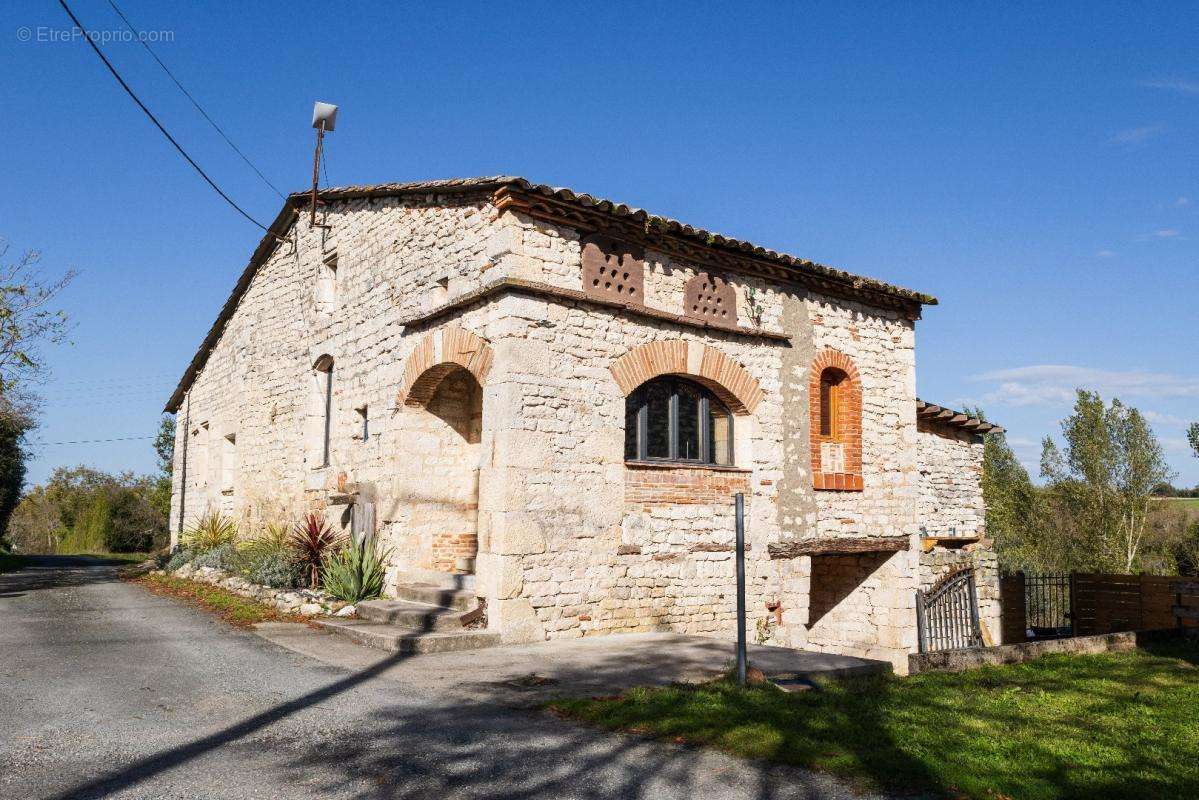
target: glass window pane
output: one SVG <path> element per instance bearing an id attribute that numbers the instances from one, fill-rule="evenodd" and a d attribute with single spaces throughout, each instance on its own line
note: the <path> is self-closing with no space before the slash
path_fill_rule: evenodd
<path id="1" fill-rule="evenodd" d="M 714 464 L 727 466 L 732 464 L 732 426 L 731 415 L 714 401 L 710 405 L 708 434 L 710 459 Z"/>
<path id="2" fill-rule="evenodd" d="M 700 397 L 697 391 L 690 386 L 681 383 L 678 387 L 678 445 L 677 458 L 684 460 L 698 460 L 700 456 Z"/>
<path id="3" fill-rule="evenodd" d="M 670 458 L 669 441 L 669 407 L 670 393 L 668 388 L 660 384 L 655 384 L 648 387 L 645 396 L 647 412 L 646 458 Z"/>
<path id="4" fill-rule="evenodd" d="M 635 460 L 639 458 L 637 445 L 638 423 L 639 410 L 642 404 L 642 398 L 640 393 L 635 393 L 626 400 L 625 435 L 625 460 Z"/>

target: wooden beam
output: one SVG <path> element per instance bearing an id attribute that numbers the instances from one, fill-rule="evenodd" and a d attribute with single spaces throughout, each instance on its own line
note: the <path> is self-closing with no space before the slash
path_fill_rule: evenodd
<path id="1" fill-rule="evenodd" d="M 807 538 L 791 541 L 768 544 L 768 552 L 771 559 L 789 559 L 805 555 L 840 555 L 873 552 L 895 552 L 909 550 L 910 542 L 907 536 L 878 536 L 874 537 L 853 537 Z"/>

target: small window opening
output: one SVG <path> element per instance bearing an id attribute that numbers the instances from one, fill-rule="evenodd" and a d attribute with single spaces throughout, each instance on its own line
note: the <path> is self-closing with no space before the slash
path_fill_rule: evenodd
<path id="1" fill-rule="evenodd" d="M 368 441 L 370 437 L 369 416 L 369 408 L 366 404 L 357 409 L 360 419 L 360 437 L 363 442 Z"/>
<path id="2" fill-rule="evenodd" d="M 820 384 L 820 415 L 819 420 L 821 437 L 836 439 L 838 435 L 838 427 L 837 423 L 843 385 L 846 375 L 838 369 L 828 368 L 821 373 Z"/>

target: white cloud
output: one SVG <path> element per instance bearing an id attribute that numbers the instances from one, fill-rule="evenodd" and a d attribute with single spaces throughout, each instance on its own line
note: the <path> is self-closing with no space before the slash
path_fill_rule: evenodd
<path id="1" fill-rule="evenodd" d="M 1136 370 L 1124 371 L 1103 370 L 1069 365 L 1034 365 L 1023 367 L 992 371 L 975 376 L 974 380 L 998 384 L 981 398 L 982 405 L 1036 406 L 1040 405 L 1069 406 L 1074 402 L 1076 389 L 1081 388 L 1097 391 L 1106 399 L 1117 397 L 1127 400 L 1131 398 L 1199 398 L 1199 377 Z"/>
<path id="2" fill-rule="evenodd" d="M 1096 252 L 1096 257 L 1105 259 L 1114 257 L 1118 254 L 1113 251 L 1106 249 L 1102 249 Z"/>
<path id="3" fill-rule="evenodd" d="M 1154 232 L 1153 236 L 1157 238 L 1177 238 L 1181 233 L 1176 229 L 1168 229 L 1160 229 Z"/>
<path id="4" fill-rule="evenodd" d="M 1174 204 L 1177 207 L 1185 207 L 1191 205 L 1191 199 L 1186 196 L 1179 196 L 1176 200 Z"/>
<path id="5" fill-rule="evenodd" d="M 1160 437 L 1159 440 L 1165 452 L 1170 453 L 1188 453 L 1192 452 L 1191 446 L 1185 437 Z"/>
<path id="6" fill-rule="evenodd" d="M 1176 415 L 1166 413 L 1162 413 L 1151 410 L 1142 410 L 1142 413 L 1146 420 L 1155 425 L 1167 427 L 1184 427 L 1190 424 L 1190 420 L 1185 419 Z"/>
<path id="7" fill-rule="evenodd" d="M 1141 87 L 1166 90 L 1189 95 L 1199 95 L 1199 82 L 1182 79 L 1162 79 L 1156 80 L 1140 81 Z"/>
<path id="8" fill-rule="evenodd" d="M 1143 144 L 1164 132 L 1164 126 L 1158 125 L 1152 125 L 1122 130 L 1115 133 L 1109 140 L 1109 143 L 1125 145 L 1136 145 Z"/>

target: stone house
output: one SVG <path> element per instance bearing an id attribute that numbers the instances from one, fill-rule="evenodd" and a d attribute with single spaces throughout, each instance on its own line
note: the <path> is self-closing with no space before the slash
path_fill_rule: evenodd
<path id="1" fill-rule="evenodd" d="M 290 197 L 260 244 L 166 407 L 177 415 L 172 515 L 173 535 L 208 509 L 232 515 L 248 530 L 265 521 L 320 508 L 338 525 L 369 508 L 379 541 L 390 550 L 388 587 L 455 579 L 485 602 L 487 626 L 511 642 L 660 629 L 724 636 L 734 631 L 733 494 L 746 496 L 749 630 L 759 641 L 891 660 L 901 671 L 916 646 L 915 592 L 957 565 L 975 565 L 984 628 L 999 636 L 996 561 L 986 546 L 981 488 L 982 436 L 993 425 L 919 400 L 915 388 L 915 324 L 931 297 L 738 241 L 620 204 L 507 176 L 324 189 L 313 226 L 304 194 Z"/>

